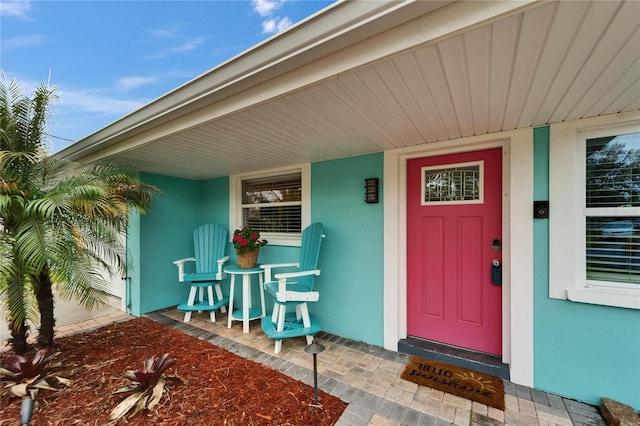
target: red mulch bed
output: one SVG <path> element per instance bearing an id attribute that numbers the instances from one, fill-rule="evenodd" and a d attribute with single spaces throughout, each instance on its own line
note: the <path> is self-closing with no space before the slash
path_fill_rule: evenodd
<path id="1" fill-rule="evenodd" d="M 320 407 L 313 406 L 314 392 L 313 388 L 266 366 L 238 356 L 220 347 L 144 318 L 139 318 L 124 322 L 112 324 L 93 331 L 58 339 L 56 345 L 61 354 L 55 359 L 62 360 L 68 378 L 73 380 L 72 386 L 54 391 L 44 390 L 39 391 L 31 425 L 109 425 L 109 413 L 127 394 L 112 394 L 115 390 L 131 382 L 123 377 L 124 370 L 141 368 L 144 358 L 168 353 L 178 361 L 166 374 L 176 375 L 184 380 L 184 384 L 166 383 L 169 390 L 154 411 L 145 410 L 133 416 L 119 421 L 120 425 L 334 425 L 346 407 L 346 403 L 320 390 L 319 397 Z M 19 425 L 20 401 L 3 389 L 0 395 L 0 426 Z M 2 353 L 0 362 L 4 363 L 10 353 Z"/>

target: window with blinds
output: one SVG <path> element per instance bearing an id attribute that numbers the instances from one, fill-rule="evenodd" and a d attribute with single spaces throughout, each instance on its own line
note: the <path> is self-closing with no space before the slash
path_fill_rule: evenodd
<path id="1" fill-rule="evenodd" d="M 301 171 L 280 175 L 248 179 L 242 180 L 242 216 L 244 225 L 263 232 L 274 233 L 300 233 L 302 226 L 302 186 Z"/>
<path id="2" fill-rule="evenodd" d="M 586 183 L 585 206 L 586 236 L 586 280 L 636 284 L 640 283 L 640 133 L 628 134 L 586 139 Z"/>

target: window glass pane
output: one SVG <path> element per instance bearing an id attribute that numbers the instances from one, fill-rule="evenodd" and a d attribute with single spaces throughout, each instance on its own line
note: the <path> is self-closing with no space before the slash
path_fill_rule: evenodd
<path id="1" fill-rule="evenodd" d="M 456 166 L 441 168 L 423 167 L 422 172 L 424 173 L 423 180 L 424 184 L 423 191 L 423 204 L 428 203 L 456 202 L 463 201 L 476 201 L 480 200 L 481 188 L 481 182 L 480 163 L 464 166 Z"/>
<path id="2" fill-rule="evenodd" d="M 261 232 L 284 233 L 300 233 L 302 225 L 302 185 L 301 172 L 282 175 L 249 179 L 242 181 L 243 224 Z"/>
<path id="3" fill-rule="evenodd" d="M 282 202 L 301 201 L 302 186 L 300 173 L 244 180 L 243 183 L 243 204 L 256 204 Z"/>
<path id="4" fill-rule="evenodd" d="M 640 133 L 629 134 L 589 139 L 586 140 L 586 208 L 605 207 L 633 207 L 640 206 Z"/>
<path id="5" fill-rule="evenodd" d="M 640 217 L 587 217 L 586 226 L 586 237 L 587 279 L 592 280 L 640 284 Z"/>

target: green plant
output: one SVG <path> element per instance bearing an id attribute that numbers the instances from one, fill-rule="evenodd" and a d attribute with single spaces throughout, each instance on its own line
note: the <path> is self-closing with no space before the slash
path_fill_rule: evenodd
<path id="1" fill-rule="evenodd" d="M 249 227 L 243 227 L 240 229 L 236 229 L 234 232 L 232 241 L 237 253 L 241 254 L 250 251 L 254 251 L 267 244 L 269 242 L 265 239 L 260 240 L 260 234 L 258 231 L 254 230 Z"/>
<path id="2" fill-rule="evenodd" d="M 57 290 L 56 296 L 66 299 L 75 298 L 88 309 L 105 302 L 109 283 L 104 279 L 103 270 L 115 275 L 126 276 L 126 255 L 120 236 L 126 231 L 128 218 L 133 210 L 143 214 L 159 190 L 142 182 L 138 173 L 125 166 L 113 163 L 81 166 L 49 155 L 46 126 L 51 104 L 57 99 L 57 89 L 43 82 L 31 96 L 23 96 L 21 87 L 16 81 L 0 80 L 0 291 L 11 335 L 10 342 L 15 353 L 25 355 L 32 348 L 27 342 L 29 323 L 41 323 L 37 338 L 40 346 L 53 347 L 55 321 L 53 289 Z"/>
<path id="3" fill-rule="evenodd" d="M 6 365 L 0 367 L 0 378 L 9 382 L 8 387 L 15 396 L 23 398 L 29 396 L 35 400 L 38 389 L 57 390 L 46 380 L 55 379 L 59 383 L 65 386 L 71 384 L 69 380 L 56 373 L 62 364 L 60 361 L 54 362 L 54 358 L 58 356 L 59 352 L 48 354 L 48 350 L 42 349 L 34 354 L 31 358 L 15 354 L 9 357 Z"/>
<path id="4" fill-rule="evenodd" d="M 144 360 L 142 369 L 125 371 L 124 376 L 134 382 L 113 392 L 115 393 L 122 393 L 135 392 L 118 404 L 111 413 L 111 419 L 116 421 L 123 417 L 133 409 L 133 414 L 145 409 L 151 410 L 158 404 L 164 393 L 165 387 L 165 382 L 166 378 L 179 379 L 175 376 L 169 376 L 165 375 L 166 370 L 176 364 L 176 358 L 169 358 L 169 354 L 166 353 L 160 357 L 151 356 Z"/>

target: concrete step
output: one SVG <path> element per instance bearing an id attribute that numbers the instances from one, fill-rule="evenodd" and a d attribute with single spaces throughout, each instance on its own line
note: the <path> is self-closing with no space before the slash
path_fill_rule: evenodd
<path id="1" fill-rule="evenodd" d="M 508 380 L 510 379 L 509 366 L 501 362 L 501 358 L 496 356 L 472 351 L 439 343 L 410 337 L 410 338 L 400 340 L 398 346 L 398 352 L 410 355 L 416 355 L 428 359 L 444 362 L 471 370 L 493 375 Z"/>

